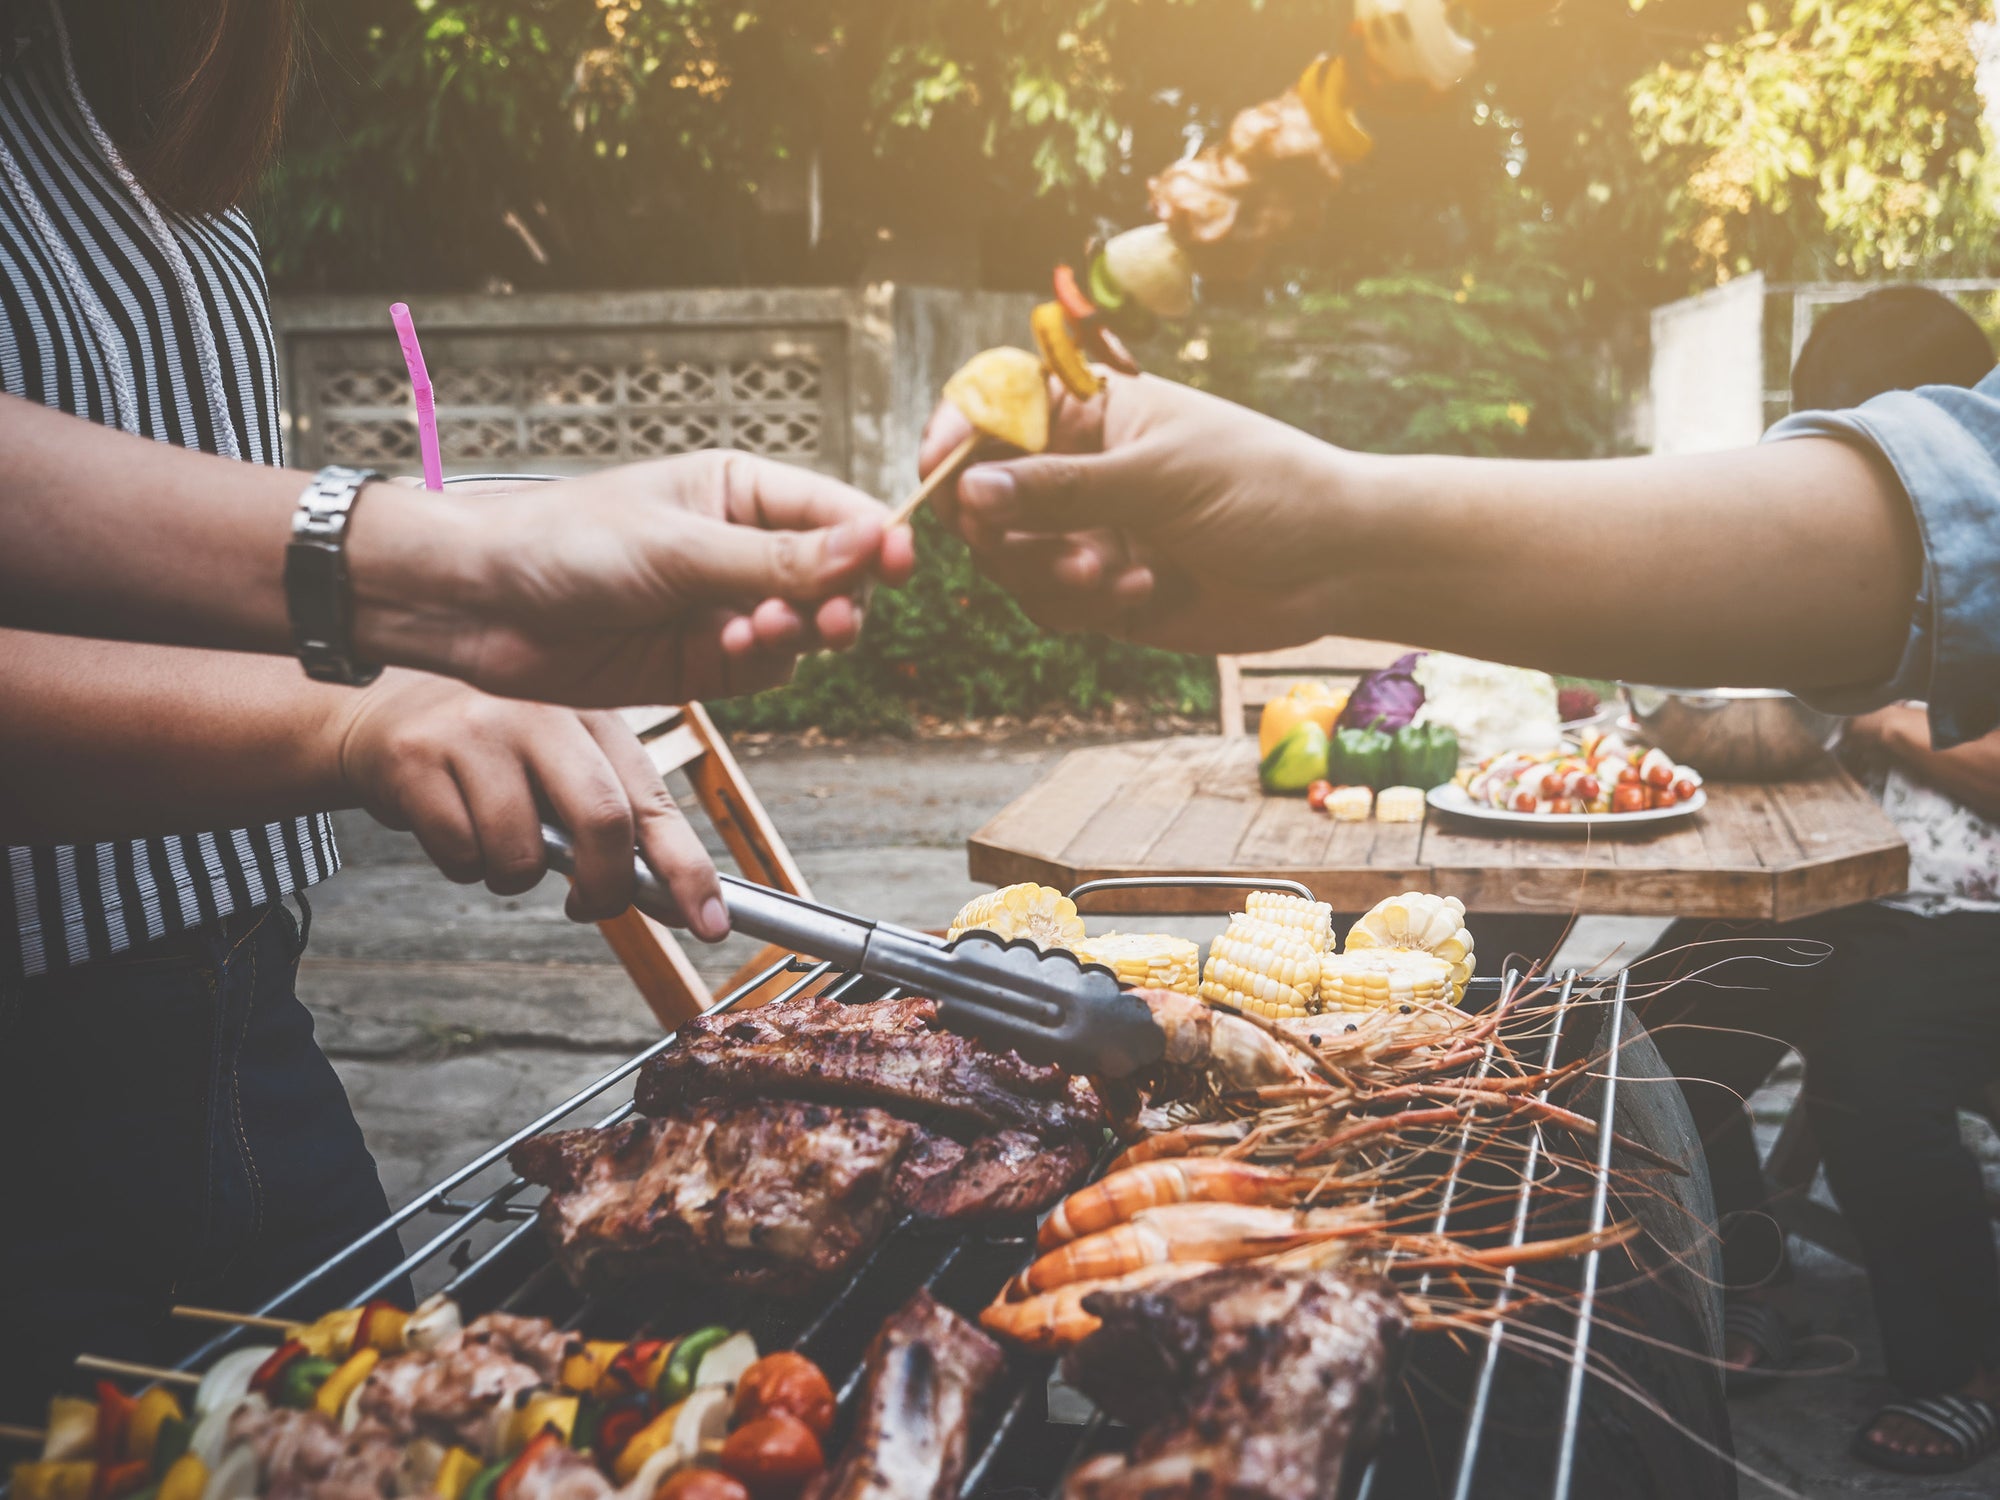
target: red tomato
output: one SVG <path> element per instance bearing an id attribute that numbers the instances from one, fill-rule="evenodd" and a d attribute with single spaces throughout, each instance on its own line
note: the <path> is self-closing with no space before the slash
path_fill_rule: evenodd
<path id="1" fill-rule="evenodd" d="M 1316 811 L 1324 810 L 1327 800 L 1333 789 L 1331 782 L 1323 779 L 1313 781 L 1308 787 L 1306 795 L 1307 803 L 1310 809 Z"/>
<path id="2" fill-rule="evenodd" d="M 1576 797 L 1586 803 L 1595 801 L 1602 794 L 1602 784 L 1595 775 L 1586 774 L 1578 779 L 1573 790 Z"/>
<path id="3" fill-rule="evenodd" d="M 1646 787 L 1639 783 L 1626 784 L 1621 779 L 1621 784 L 1616 787 L 1613 794 L 1612 809 L 1614 813 L 1628 813 L 1647 810 L 1649 804 Z"/>
<path id="4" fill-rule="evenodd" d="M 655 1493 L 651 1500 L 750 1500 L 750 1493 L 740 1481 L 715 1469 L 699 1468 L 686 1468 L 670 1476 Z"/>
<path id="5" fill-rule="evenodd" d="M 1673 783 L 1672 790 L 1676 801 L 1684 802 L 1691 799 L 1698 788 L 1698 783 L 1686 778 L 1680 778 Z"/>
<path id="6" fill-rule="evenodd" d="M 778 1414 L 748 1422 L 731 1433 L 724 1442 L 718 1465 L 727 1473 L 742 1481 L 755 1500 L 792 1500 L 825 1463 L 819 1440 L 805 1423 L 790 1415 Z"/>
<path id="7" fill-rule="evenodd" d="M 781 1414 L 799 1419 L 823 1441 L 832 1429 L 836 1414 L 836 1398 L 824 1374 L 812 1361 L 792 1351 L 783 1351 L 759 1358 L 744 1374 L 737 1385 L 732 1411 L 733 1425 L 742 1425 L 765 1416 Z"/>
<path id="8" fill-rule="evenodd" d="M 1644 784 L 1637 768 L 1628 765 L 1620 771 L 1617 781 L 1617 786 L 1639 785 Z"/>
<path id="9" fill-rule="evenodd" d="M 1665 786 L 1654 786 L 1649 789 L 1650 795 L 1650 801 L 1649 805 L 1653 808 L 1668 808 L 1674 806 L 1677 799 L 1671 787 Z"/>
<path id="10" fill-rule="evenodd" d="M 1522 791 L 1516 793 L 1512 799 L 1512 810 L 1525 813 L 1532 813 L 1537 810 L 1538 804 L 1536 793 L 1528 791 Z"/>
<path id="11" fill-rule="evenodd" d="M 1577 808 L 1574 800 L 1568 797 L 1557 797 L 1552 800 L 1550 811 L 1554 814 L 1571 814 L 1576 812 Z"/>

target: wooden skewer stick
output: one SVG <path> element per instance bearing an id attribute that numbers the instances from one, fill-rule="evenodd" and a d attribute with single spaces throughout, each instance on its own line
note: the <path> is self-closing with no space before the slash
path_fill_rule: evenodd
<path id="1" fill-rule="evenodd" d="M 174 1305 L 171 1310 L 171 1316 L 179 1319 L 287 1331 L 301 1326 L 294 1320 L 206 1308 L 192 1305 Z"/>
<path id="2" fill-rule="evenodd" d="M 202 1377 L 199 1373 L 170 1369 L 87 1354 L 79 1354 L 75 1362 L 78 1368 L 94 1372 L 147 1380 L 163 1384 L 174 1384 L 193 1387 L 200 1384 Z"/>
<path id="3" fill-rule="evenodd" d="M 0 1443 L 17 1443 L 39 1445 L 45 1440 L 46 1434 L 44 1430 L 15 1424 L 0 1424 Z"/>
<path id="4" fill-rule="evenodd" d="M 891 525 L 906 524 L 920 508 L 947 485 L 954 483 L 970 463 L 983 437 L 975 431 L 964 439 L 936 466 L 912 495 L 905 500 L 892 517 Z"/>

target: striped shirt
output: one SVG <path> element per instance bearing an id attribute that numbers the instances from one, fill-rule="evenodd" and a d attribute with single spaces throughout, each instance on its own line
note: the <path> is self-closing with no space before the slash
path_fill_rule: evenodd
<path id="1" fill-rule="evenodd" d="M 240 212 L 197 219 L 166 214 L 139 190 L 82 100 L 60 31 L 52 27 L 22 39 L 0 82 L 0 388 L 16 396 L 172 444 L 268 464 L 282 463 L 277 357 L 258 245 Z M 81 965 L 285 896 L 332 874 L 340 865 L 329 819 L 322 813 L 262 826 L 77 846 L 7 847 L 0 855 L 0 982 Z"/>

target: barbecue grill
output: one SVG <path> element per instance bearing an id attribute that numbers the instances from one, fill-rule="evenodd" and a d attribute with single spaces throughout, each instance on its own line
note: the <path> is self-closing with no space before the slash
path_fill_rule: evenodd
<path id="1" fill-rule="evenodd" d="M 1685 1106 L 1628 1003 L 1624 972 L 1604 981 L 1567 974 L 1552 988 L 1553 1018 L 1535 1044 L 1548 1067 L 1588 1055 L 1596 1060 L 1561 1102 L 1598 1122 L 1594 1136 L 1524 1125 L 1512 1175 L 1469 1146 L 1470 1123 L 1436 1164 L 1432 1227 L 1508 1242 L 1602 1227 L 1615 1216 L 1640 1218 L 1648 1233 L 1630 1244 L 1506 1276 L 1498 1295 L 1526 1302 L 1526 1282 L 1566 1284 L 1570 1296 L 1470 1339 L 1420 1336 L 1398 1396 L 1393 1436 L 1349 1485 L 1351 1500 L 1499 1497 L 1734 1496 L 1726 1414 L 1714 1365 L 1657 1346 L 1712 1356 L 1720 1349 L 1717 1276 L 1706 1175 Z M 421 1295 L 443 1290 L 472 1316 L 491 1309 L 549 1317 L 590 1337 L 625 1337 L 642 1324 L 664 1334 L 718 1321 L 750 1330 L 762 1349 L 795 1348 L 826 1370 L 847 1413 L 863 1379 L 865 1349 L 881 1322 L 920 1285 L 959 1311 L 974 1315 L 1035 1252 L 1031 1219 L 977 1227 L 901 1222 L 833 1292 L 805 1305 L 709 1288 L 652 1287 L 642 1296 L 586 1297 L 571 1288 L 551 1259 L 535 1219 L 535 1188 L 506 1167 L 508 1150 L 534 1134 L 584 1124 L 610 1125 L 633 1113 L 628 1088 L 642 1066 L 672 1043 L 666 1036 L 434 1185 L 255 1310 L 303 1320 L 396 1286 L 407 1274 Z M 1015 1352 L 960 1493 L 968 1500 L 1054 1495 L 1078 1460 L 1119 1443 L 1123 1433 L 1094 1414 L 1079 1423 L 1051 1417 L 1051 1358 Z M 859 1003 L 895 992 L 827 963 L 787 956 L 718 1000 L 712 1014 L 782 982 L 779 998 L 813 995 Z M 1653 1192 L 1621 1196 L 1622 1173 L 1649 1170 L 1614 1134 L 1690 1167 L 1685 1178 L 1652 1171 Z M 353 1271 L 399 1233 L 417 1241 L 396 1266 L 356 1293 Z M 1512 973 L 1473 981 L 1466 1005 L 1481 1009 L 1519 991 L 1526 980 Z M 198 1370 L 248 1334 L 233 1327 L 193 1350 L 179 1367 Z M 1108 880 L 1077 887 L 1074 898 L 1108 887 L 1161 883 Z M 1279 880 L 1206 882 L 1308 891 Z M 1591 1371 L 1608 1359 L 1625 1373 L 1608 1382 Z"/>

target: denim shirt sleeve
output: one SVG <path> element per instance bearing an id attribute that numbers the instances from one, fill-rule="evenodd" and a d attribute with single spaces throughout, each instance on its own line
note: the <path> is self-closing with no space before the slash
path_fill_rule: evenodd
<path id="1" fill-rule="evenodd" d="M 1797 413 L 1773 426 L 1765 441 L 1831 436 L 1881 454 L 1899 478 L 1916 517 L 1924 555 L 1923 580 L 1901 661 L 1889 680 L 1814 696 L 1815 705 L 1835 713 L 1855 713 L 1903 698 L 1928 700 L 1933 741 L 1940 749 L 1980 737 L 2000 726 L 2000 368 L 1973 389 L 1939 386 L 1886 393 L 1851 411 Z"/>

